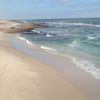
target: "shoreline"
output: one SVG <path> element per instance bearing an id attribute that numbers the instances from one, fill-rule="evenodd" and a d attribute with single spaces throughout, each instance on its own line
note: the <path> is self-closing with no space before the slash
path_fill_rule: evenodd
<path id="1" fill-rule="evenodd" d="M 39 100 L 67 100 L 65 99 L 74 100 L 86 100 L 82 93 L 75 87 L 61 77 L 59 73 L 51 68 L 48 64 L 43 63 L 38 60 L 34 59 L 23 53 L 19 51 L 12 47 L 8 39 L 14 36 L 6 33 L 0 33 L 0 46 L 1 44 L 0 51 L 1 55 L 0 60 L 0 99 L 3 100 L 34 100 L 32 99 Z"/>
<path id="2" fill-rule="evenodd" d="M 10 34 L 1 32 L 0 35 L 0 54 L 1 52 L 0 61 L 0 99 L 3 100 L 31 100 L 35 99 L 36 100 L 67 100 L 65 99 L 72 100 L 100 100 L 100 80 L 96 80 L 92 75 L 79 68 L 74 64 L 66 57 L 63 57 L 55 54 L 55 55 L 40 48 L 32 47 L 31 47 L 20 41 L 13 35 L 15 34 Z"/>
<path id="3" fill-rule="evenodd" d="M 38 47 L 38 48 L 33 45 L 33 47 L 28 46 L 26 43 L 24 44 L 21 39 L 21 41 L 14 40 L 13 42 L 16 42 L 13 45 L 16 49 L 32 57 L 32 58 L 49 65 L 53 68 L 51 69 L 53 69 L 60 73 L 60 74 L 65 80 L 69 82 L 83 93 L 88 99 L 85 100 L 95 100 L 93 99 L 99 100 L 100 98 L 100 80 L 94 78 L 90 73 L 86 72 L 78 67 L 73 63 L 71 62 L 69 58 L 61 56 L 61 55 L 54 54 L 45 50 L 42 49 Z"/>
<path id="4" fill-rule="evenodd" d="M 92 75 L 95 79 L 100 80 L 100 76 L 99 78 L 100 74 L 98 74 L 99 69 L 94 67 L 94 62 L 93 64 L 89 61 L 90 60 L 86 58 L 88 57 L 92 57 L 92 56 L 88 54 L 87 56 L 87 54 L 83 56 L 83 55 L 78 56 L 80 55 L 78 54 L 71 55 L 70 53 L 66 54 L 64 52 L 64 54 L 58 51 L 57 49 L 53 48 L 52 48 L 48 46 L 43 45 L 35 44 L 29 40 L 22 36 L 21 35 L 23 34 L 18 34 L 18 32 L 15 36 L 15 42 L 17 38 L 20 42 L 19 44 L 21 44 L 22 41 L 22 44 L 26 45 L 34 49 L 39 49 L 44 51 L 47 52 L 51 53 L 58 56 L 65 57 L 65 60 L 67 58 L 68 60 L 68 57 L 71 62 L 72 63 L 76 64 L 74 65 L 85 71 L 86 72 L 87 72 Z M 88 64 L 86 63 L 90 64 L 87 66 L 86 64 L 86 68 L 85 65 L 85 63 Z M 82 61 L 86 62 L 84 63 L 83 65 Z"/>

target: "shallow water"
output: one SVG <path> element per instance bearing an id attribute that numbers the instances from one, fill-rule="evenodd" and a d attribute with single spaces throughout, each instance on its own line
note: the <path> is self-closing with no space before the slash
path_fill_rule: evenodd
<path id="1" fill-rule="evenodd" d="M 32 23 L 34 22 L 37 23 L 41 23 L 45 24 L 49 26 L 49 28 L 36 29 L 31 31 L 29 35 L 27 31 L 27 34 L 21 35 L 19 36 L 24 40 L 29 44 L 31 45 L 33 44 L 37 45 L 41 47 L 41 49 L 46 49 L 46 50 L 55 52 L 59 53 L 63 55 L 69 55 L 72 60 L 72 62 L 76 64 L 79 67 L 87 72 L 91 73 L 96 79 L 100 79 L 100 19 L 98 18 L 92 18 L 88 19 L 89 18 L 85 19 L 62 19 L 56 20 L 58 19 L 46 20 L 25 20 Z"/>

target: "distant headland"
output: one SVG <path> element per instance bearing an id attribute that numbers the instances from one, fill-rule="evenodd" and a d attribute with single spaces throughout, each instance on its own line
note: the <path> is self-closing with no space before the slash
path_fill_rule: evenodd
<path id="1" fill-rule="evenodd" d="M 42 24 L 38 24 L 34 23 L 35 24 L 26 23 L 16 20 L 1 20 L 0 23 L 0 32 L 11 33 L 23 32 L 30 31 L 33 29 L 37 28 L 41 28 L 48 27 L 48 26 Z"/>

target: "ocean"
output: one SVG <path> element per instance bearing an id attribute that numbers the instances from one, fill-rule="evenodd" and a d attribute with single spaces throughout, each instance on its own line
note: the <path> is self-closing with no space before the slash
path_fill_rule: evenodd
<path id="1" fill-rule="evenodd" d="M 100 79 L 100 18 L 75 18 L 71 19 L 46 19 L 32 20 L 34 19 L 23 20 L 24 22 L 33 23 L 37 23 L 44 24 L 50 26 L 47 28 L 40 28 L 32 30 L 29 32 L 25 32 L 25 34 L 21 33 L 17 33 L 19 34 L 18 37 L 19 38 L 25 41 L 31 46 L 32 46 L 36 45 L 42 49 L 49 51 L 52 53 L 53 53 L 61 55 L 65 57 L 69 57 L 70 60 L 78 67 L 87 72 L 91 73 L 92 76 L 97 79 Z"/>

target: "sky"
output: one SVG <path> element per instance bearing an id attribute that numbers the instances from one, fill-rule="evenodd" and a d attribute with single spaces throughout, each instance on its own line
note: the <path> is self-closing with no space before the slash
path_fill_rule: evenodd
<path id="1" fill-rule="evenodd" d="M 0 0 L 0 19 L 37 19 L 54 18 L 78 18 L 95 17 L 100 17 L 100 0 Z"/>

